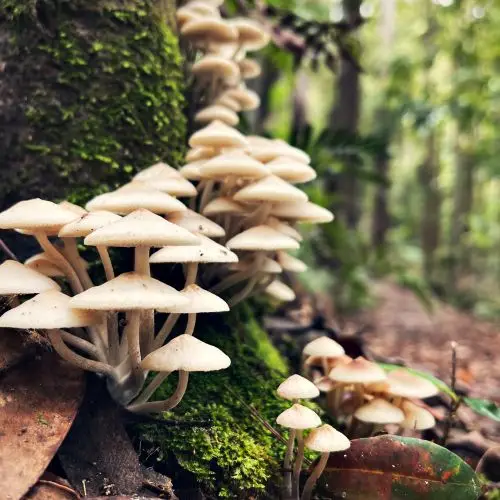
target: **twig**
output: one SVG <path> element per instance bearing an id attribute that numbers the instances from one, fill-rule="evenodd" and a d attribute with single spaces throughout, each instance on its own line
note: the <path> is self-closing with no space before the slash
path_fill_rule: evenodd
<path id="1" fill-rule="evenodd" d="M 0 238 L 0 247 L 5 254 L 11 259 L 19 262 L 19 260 L 17 256 L 13 253 L 4 241 Z"/>
<path id="2" fill-rule="evenodd" d="M 456 415 L 456 413 L 462 401 L 461 396 L 455 400 L 452 401 L 448 411 L 444 425 L 444 429 L 443 434 L 441 441 L 441 445 L 445 446 Z M 450 344 L 452 352 L 452 357 L 451 361 L 452 365 L 451 378 L 451 386 L 452 392 L 456 394 L 456 383 L 457 361 L 457 350 L 458 344 L 453 340 Z"/>
<path id="3" fill-rule="evenodd" d="M 46 484 L 64 491 L 71 494 L 75 496 L 75 498 L 80 498 L 80 496 L 77 491 L 67 486 L 54 481 L 42 479 L 39 479 L 38 482 L 40 484 Z"/>

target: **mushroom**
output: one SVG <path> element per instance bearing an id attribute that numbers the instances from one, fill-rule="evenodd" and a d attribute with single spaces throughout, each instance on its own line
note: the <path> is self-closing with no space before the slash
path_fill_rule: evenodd
<path id="1" fill-rule="evenodd" d="M 270 37 L 266 31 L 262 28 L 261 24 L 248 18 L 235 18 L 230 21 L 230 25 L 237 30 L 237 36 L 238 50 L 235 54 L 241 49 L 254 51 L 262 49 L 269 43 Z"/>
<path id="2" fill-rule="evenodd" d="M 283 219 L 292 219 L 298 222 L 311 223 L 317 224 L 322 223 L 330 223 L 334 218 L 333 214 L 328 210 L 320 206 L 309 201 L 302 202 L 298 202 L 292 202 L 276 204 L 271 211 L 271 215 Z"/>
<path id="3" fill-rule="evenodd" d="M 194 116 L 195 122 L 203 124 L 207 124 L 215 120 L 219 120 L 224 123 L 230 126 L 236 126 L 239 122 L 239 117 L 233 110 L 226 107 L 220 104 L 216 104 L 205 107 L 201 110 Z"/>
<path id="4" fill-rule="evenodd" d="M 125 311 L 127 320 L 124 332 L 124 343 L 127 347 L 132 377 L 128 373 L 114 386 L 109 386 L 110 391 L 118 401 L 127 402 L 137 393 L 144 381 L 141 366 L 142 361 L 140 328 L 141 312 L 150 311 L 157 309 L 166 310 L 189 302 L 180 292 L 169 286 L 144 274 L 136 272 L 122 274 L 116 278 L 102 285 L 94 287 L 75 296 L 70 301 L 70 306 L 76 309 L 96 311 Z M 143 340 L 142 345 L 148 346 L 149 336 Z"/>
<path id="5" fill-rule="evenodd" d="M 345 354 L 345 352 L 342 346 L 334 340 L 325 336 L 321 336 L 311 341 L 305 345 L 302 352 L 303 358 L 310 357 L 319 357 L 322 361 L 322 366 L 324 371 L 324 375 L 329 375 L 329 360 L 341 357 Z"/>
<path id="6" fill-rule="evenodd" d="M 431 412 L 424 408 L 410 401 L 402 401 L 402 408 L 404 415 L 404 420 L 398 424 L 404 429 L 407 429 L 419 431 L 431 428 L 435 426 L 435 419 Z"/>
<path id="7" fill-rule="evenodd" d="M 230 358 L 219 349 L 189 335 L 184 334 L 177 337 L 164 346 L 148 355 L 142 362 L 142 369 L 162 372 L 168 374 L 174 371 L 179 371 L 179 378 L 177 387 L 173 395 L 168 399 L 163 401 L 134 403 L 126 407 L 130 411 L 141 413 L 146 413 L 168 411 L 172 409 L 180 403 L 186 391 L 190 372 L 197 371 L 208 372 L 227 368 L 231 362 Z"/>
<path id="8" fill-rule="evenodd" d="M 355 418 L 360 421 L 372 424 L 375 426 L 372 433 L 376 430 L 377 426 L 382 426 L 386 424 L 401 424 L 406 416 L 401 409 L 385 400 L 381 398 L 374 398 L 372 401 L 359 407 L 354 413 Z"/>
<path id="9" fill-rule="evenodd" d="M 297 431 L 317 427 L 321 424 L 321 419 L 314 411 L 297 403 L 295 403 L 289 408 L 281 413 L 276 419 L 276 423 L 282 426 L 290 429 L 289 438 L 286 452 L 284 462 L 285 482 L 284 486 L 285 490 L 285 498 L 290 498 L 292 495 L 292 484 L 290 480 L 292 471 L 291 467 L 294 444 Z"/>
<path id="10" fill-rule="evenodd" d="M 101 373 L 111 377 L 116 377 L 113 367 L 103 362 L 95 345 L 81 338 L 63 330 L 60 328 L 73 328 L 86 327 L 98 324 L 102 319 L 100 315 L 94 312 L 74 310 L 70 307 L 70 297 L 60 292 L 56 288 L 39 294 L 20 305 L 4 313 L 0 318 L 0 327 L 9 328 L 46 330 L 50 341 L 57 353 L 65 360 L 85 370 Z M 67 347 L 66 343 L 71 344 L 92 357 L 101 359 L 97 361 L 89 359 L 77 354 Z"/>
<path id="11" fill-rule="evenodd" d="M 64 273 L 48 256 L 46 252 L 43 252 L 36 254 L 29 258 L 24 262 L 24 265 L 48 277 L 53 278 L 60 278 L 65 276 Z"/>
<path id="12" fill-rule="evenodd" d="M 296 296 L 294 291 L 289 287 L 282 282 L 278 280 L 273 280 L 270 284 L 265 287 L 265 293 L 279 301 L 288 302 L 295 300 Z"/>
<path id="13" fill-rule="evenodd" d="M 317 176 L 317 175 L 314 169 L 308 165 L 298 161 L 285 157 L 278 157 L 267 163 L 266 166 L 270 169 L 271 173 L 292 184 L 305 183 L 314 180 Z"/>
<path id="14" fill-rule="evenodd" d="M 296 273 L 303 272 L 307 270 L 307 266 L 304 262 L 297 258 L 283 251 L 277 251 L 277 261 L 284 270 L 290 271 Z"/>
<path id="15" fill-rule="evenodd" d="M 64 273 L 68 279 L 72 289 L 77 293 L 83 290 L 80 280 L 72 265 L 53 244 L 49 241 L 48 236 L 56 235 L 62 226 L 80 217 L 75 212 L 51 202 L 43 200 L 37 198 L 19 202 L 0 214 L 0 229 L 20 229 L 28 232 L 33 235 L 42 248 L 53 261 Z"/>
<path id="16" fill-rule="evenodd" d="M 437 395 L 439 392 L 438 388 L 431 382 L 419 376 L 412 374 L 404 369 L 398 369 L 389 373 L 386 381 L 387 387 L 385 391 L 388 394 L 397 398 L 416 398 L 423 399 Z"/>
<path id="17" fill-rule="evenodd" d="M 319 390 L 311 381 L 297 374 L 294 374 L 281 383 L 277 390 L 278 395 L 283 398 L 291 400 L 296 403 L 299 399 L 310 399 L 319 396 Z M 302 429 L 295 429 L 295 437 L 291 431 L 289 441 L 287 447 L 286 457 L 291 457 L 293 452 L 295 438 L 297 441 L 297 451 L 295 461 L 293 467 L 293 484 L 292 488 L 294 496 L 298 496 L 299 481 L 304 457 L 304 442 Z M 290 479 L 288 474 L 287 483 Z M 287 463 L 284 467 L 287 468 Z"/>
<path id="18" fill-rule="evenodd" d="M 41 273 L 25 265 L 13 260 L 5 260 L 0 266 L 0 295 L 5 296 L 12 296 L 32 294 L 36 294 L 51 290 L 60 290 L 59 286 L 55 281 Z"/>
<path id="19" fill-rule="evenodd" d="M 180 212 L 173 212 L 167 215 L 166 219 L 170 222 L 188 230 L 188 231 L 206 236 L 210 238 L 219 238 L 225 236 L 225 230 L 218 224 L 198 213 L 190 209 Z"/>
<path id="20" fill-rule="evenodd" d="M 150 259 L 150 263 L 183 263 L 187 264 L 185 284 L 185 289 L 196 282 L 200 263 L 229 263 L 238 261 L 238 257 L 233 252 L 204 236 L 198 235 L 200 241 L 200 245 L 195 247 L 188 246 L 166 247 L 153 254 Z M 154 344 L 156 348 L 161 347 L 173 328 L 178 318 L 179 313 L 172 313 L 165 322 L 155 339 Z M 188 321 L 194 327 L 195 317 L 188 317 Z"/>
<path id="21" fill-rule="evenodd" d="M 245 58 L 238 62 L 242 79 L 252 79 L 257 77 L 261 74 L 262 70 L 260 64 L 254 60 L 249 58 Z"/>
<path id="22" fill-rule="evenodd" d="M 322 426 L 312 430 L 305 441 L 305 446 L 310 449 L 321 453 L 320 459 L 306 482 L 302 493 L 301 500 L 310 500 L 312 496 L 312 492 L 315 485 L 325 468 L 331 452 L 343 451 L 350 448 L 350 441 L 345 435 L 339 432 L 331 426 L 327 424 L 323 424 Z"/>

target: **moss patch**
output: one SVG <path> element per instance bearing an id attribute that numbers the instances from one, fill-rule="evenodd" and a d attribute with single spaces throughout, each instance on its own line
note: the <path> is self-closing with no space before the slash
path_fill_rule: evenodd
<path id="1" fill-rule="evenodd" d="M 232 364 L 229 369 L 218 372 L 192 375 L 186 396 L 174 412 L 165 417 L 178 419 L 182 422 L 212 420 L 209 428 L 164 428 L 145 426 L 140 429 L 141 439 L 151 444 L 151 448 L 161 450 L 155 459 L 161 462 L 170 462 L 173 455 L 183 469 L 194 474 L 205 490 L 215 498 L 248 498 L 252 495 L 271 498 L 277 498 L 272 479 L 279 471 L 285 448 L 250 412 L 247 405 L 252 405 L 266 421 L 273 425 L 278 414 L 291 405 L 275 396 L 276 388 L 286 375 L 287 366 L 255 319 L 249 306 L 243 303 L 226 315 L 215 315 L 204 321 L 201 315 L 197 330 L 197 337 L 220 348 L 232 358 Z M 175 378 L 166 382 L 156 394 L 156 399 L 164 399 L 172 393 L 176 382 Z M 173 469 L 166 464 L 165 469 L 170 475 Z"/>
<path id="2" fill-rule="evenodd" d="M 0 140 L 0 210 L 24 197 L 40 196 L 50 199 L 67 195 L 71 189 L 73 201 L 83 201 L 89 197 L 89 190 L 105 189 L 126 181 L 133 172 L 161 159 L 177 166 L 184 156 L 186 122 L 183 112 L 184 104 L 182 62 L 176 37 L 168 28 L 155 2 L 148 1 L 98 0 L 94 1 L 70 0 L 0 0 L 0 26 L 7 35 L 0 40 L 4 69 L 0 86 L 0 126 L 4 132 Z"/>

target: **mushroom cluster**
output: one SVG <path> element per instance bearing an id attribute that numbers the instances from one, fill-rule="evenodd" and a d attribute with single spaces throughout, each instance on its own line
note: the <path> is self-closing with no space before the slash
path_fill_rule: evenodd
<path id="1" fill-rule="evenodd" d="M 302 237 L 295 227 L 295 223 L 325 223 L 334 219 L 331 212 L 309 201 L 307 195 L 295 185 L 313 180 L 316 176 L 307 154 L 281 140 L 255 136 L 245 136 L 234 128 L 239 122 L 238 112 L 256 109 L 260 104 L 258 95 L 246 86 L 245 81 L 260 75 L 260 65 L 246 55 L 263 47 L 269 42 L 269 36 L 257 20 L 242 18 L 226 20 L 222 18 L 215 2 L 201 3 L 193 0 L 178 9 L 177 16 L 182 36 L 201 53 L 192 66 L 192 72 L 205 102 L 194 118 L 202 128 L 193 133 L 189 140 L 190 149 L 186 157 L 187 163 L 179 170 L 186 179 L 197 182 L 198 196 L 190 206 L 220 225 L 225 232 L 224 241 L 227 247 L 236 252 L 241 260 L 232 266 L 216 266 L 202 277 L 215 293 L 231 292 L 227 301 L 232 305 L 261 290 L 279 300 L 289 301 L 295 298 L 293 290 L 276 277 L 284 271 L 299 272 L 306 270 L 306 264 L 287 252 L 299 249 Z"/>
<path id="2" fill-rule="evenodd" d="M 107 376 L 109 392 L 115 400 L 136 412 L 168 411 L 179 403 L 186 390 L 190 371 L 220 370 L 228 367 L 231 361 L 222 351 L 193 337 L 197 313 L 229 311 L 229 307 L 222 299 L 196 284 L 199 263 L 236 263 L 238 259 L 235 254 L 205 235 L 221 232 L 214 223 L 197 214 L 191 214 L 182 203 L 167 191 L 175 192 L 179 196 L 188 196 L 187 181 L 167 165 L 158 164 L 139 173 L 140 179 L 113 192 L 98 196 L 88 203 L 86 209 L 64 202 L 59 205 L 49 201 L 34 199 L 20 202 L 0 214 L 0 228 L 17 230 L 31 235 L 38 241 L 43 253 L 32 257 L 23 264 L 9 259 L 0 265 L 0 294 L 8 297 L 11 308 L 0 317 L 0 327 L 44 331 L 53 348 L 63 358 L 78 367 Z M 150 263 L 183 263 L 185 271 L 185 284 L 181 292 L 151 276 Z M 97 286 L 93 283 L 78 249 L 82 239 L 86 246 L 95 246 L 100 255 L 106 282 Z M 116 276 L 108 247 L 126 247 L 134 249 L 134 270 Z M 148 402 L 154 391 L 165 378 L 174 371 L 179 372 L 178 386 L 173 395 L 165 401 Z M 184 333 L 164 345 L 181 314 L 187 317 Z M 168 314 L 163 326 L 155 325 L 155 311 Z M 149 371 L 158 373 L 145 388 L 144 386 Z M 19 297 L 34 296 L 20 303 Z M 151 248 L 161 249 L 150 256 Z M 153 178 L 154 188 L 148 184 Z"/>
<path id="3" fill-rule="evenodd" d="M 397 369 L 387 373 L 378 365 L 361 357 L 353 359 L 346 355 L 342 346 L 329 337 L 319 337 L 306 345 L 303 350 L 304 371 L 313 381 L 318 390 L 326 394 L 326 404 L 330 413 L 337 418 L 341 416 L 350 418 L 350 436 L 370 434 L 383 429 L 385 425 L 394 424 L 401 430 L 410 430 L 419 431 L 434 427 L 435 419 L 422 400 L 436 395 L 439 391 L 433 383 L 404 369 Z"/>
<path id="4" fill-rule="evenodd" d="M 286 379 L 277 389 L 278 396 L 293 402 L 292 406 L 281 413 L 276 420 L 277 424 L 289 429 L 289 436 L 284 461 L 284 473 L 283 498 L 292 499 L 310 500 L 314 486 L 324 470 L 330 453 L 345 450 L 351 446 L 348 438 L 328 424 L 321 425 L 321 419 L 314 411 L 298 403 L 303 399 L 310 399 L 319 396 L 320 392 L 313 382 L 299 375 L 295 374 Z M 321 452 L 321 457 L 306 482 L 300 497 L 300 478 L 304 457 L 304 451 L 306 447 L 314 451 Z M 312 429 L 304 440 L 303 431 L 307 429 Z"/>

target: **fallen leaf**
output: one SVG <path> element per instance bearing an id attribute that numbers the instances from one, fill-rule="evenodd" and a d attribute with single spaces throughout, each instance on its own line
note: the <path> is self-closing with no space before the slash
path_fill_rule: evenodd
<path id="1" fill-rule="evenodd" d="M 481 492 L 479 481 L 474 471 L 458 456 L 446 449 L 431 442 L 418 439 L 384 435 L 372 438 L 352 440 L 350 450 L 331 454 L 324 472 L 324 477 L 329 498 L 345 498 L 352 500 L 476 500 Z"/>
<path id="2" fill-rule="evenodd" d="M 62 361 L 55 353 L 46 352 L 39 357 L 27 360 L 10 369 L 3 377 L 0 392 L 0 490 L 3 500 L 18 500 L 35 484 L 54 456 L 67 433 L 74 419 L 83 394 L 84 384 L 83 372 Z"/>

